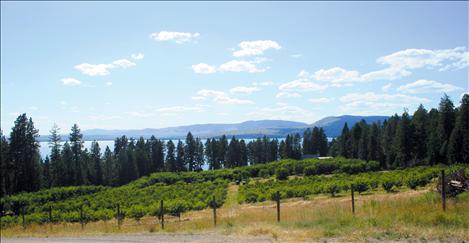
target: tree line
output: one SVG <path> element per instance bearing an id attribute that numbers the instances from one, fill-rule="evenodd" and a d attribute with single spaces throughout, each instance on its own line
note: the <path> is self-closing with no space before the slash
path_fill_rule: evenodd
<path id="1" fill-rule="evenodd" d="M 460 105 L 457 109 L 447 95 L 442 98 L 438 109 L 427 110 L 421 105 L 411 117 L 406 110 L 401 116 L 395 115 L 382 123 L 367 124 L 363 120 L 350 128 L 345 124 L 341 135 L 329 142 L 323 129 L 315 127 L 304 131 L 301 137 L 299 133 L 289 135 L 284 139 L 262 137 L 248 142 L 234 137 L 229 139 L 224 135 L 218 138 L 209 138 L 203 143 L 201 139 L 193 136 L 189 131 L 184 141 L 164 141 L 153 136 L 149 139 L 140 138 L 136 139 L 123 136 L 115 139 L 113 151 L 107 145 L 104 149 L 94 140 L 90 149 L 84 148 L 83 136 L 77 124 L 72 126 L 68 139 L 63 144 L 59 129 L 56 125 L 50 130 L 49 145 L 51 149 L 50 155 L 43 160 L 39 154 L 38 131 L 34 126 L 32 119 L 23 114 L 16 119 L 8 140 L 0 131 L 1 159 L 1 177 L 0 182 L 1 196 L 59 186 L 96 185 L 118 186 L 155 172 L 168 171 L 172 172 L 189 171 L 200 171 L 206 164 L 210 170 L 260 164 L 283 159 L 300 159 L 306 154 L 320 156 L 328 155 L 379 161 L 382 168 L 394 168 L 421 165 L 464 163 L 469 163 L 469 95 L 465 94 Z"/>
<path id="2" fill-rule="evenodd" d="M 203 143 L 201 139 L 193 136 L 189 131 L 184 141 L 165 141 L 152 136 L 149 140 L 141 137 L 137 140 L 123 136 L 115 139 L 113 149 L 107 147 L 101 148 L 98 142 L 93 141 L 90 148 L 84 148 L 83 136 L 78 125 L 74 124 L 66 141 L 62 141 L 59 128 L 55 124 L 51 130 L 49 138 L 50 155 L 42 159 L 39 153 L 38 130 L 34 128 L 33 118 L 28 118 L 26 114 L 22 114 L 16 120 L 8 139 L 1 133 L 1 163 L 2 175 L 0 188 L 2 196 L 22 192 L 29 192 L 51 187 L 62 186 L 97 185 L 118 186 L 155 172 L 162 172 L 201 171 L 205 163 L 210 170 L 260 164 L 287 158 L 300 159 L 303 153 L 316 153 L 323 155 L 327 155 L 327 137 L 321 128 L 306 129 L 302 147 L 300 134 L 288 135 L 283 141 L 276 138 L 269 138 L 265 136 L 249 142 L 233 136 L 230 140 L 224 135 L 218 138 L 209 138 Z M 317 144 L 326 145 L 325 150 Z"/>
<path id="3" fill-rule="evenodd" d="M 401 168 L 418 165 L 433 165 L 439 163 L 447 164 L 464 163 L 469 163 L 469 95 L 465 94 L 461 99 L 460 106 L 456 108 L 450 98 L 445 94 L 440 101 L 438 109 L 434 108 L 428 111 L 421 104 L 412 116 L 405 110 L 400 117 L 396 114 L 383 122 L 368 124 L 362 121 L 350 128 L 345 124 L 339 137 L 335 138 L 330 145 L 330 155 L 335 156 L 342 156 L 348 158 L 356 158 L 364 160 L 374 160 L 379 161 L 382 168 Z"/>

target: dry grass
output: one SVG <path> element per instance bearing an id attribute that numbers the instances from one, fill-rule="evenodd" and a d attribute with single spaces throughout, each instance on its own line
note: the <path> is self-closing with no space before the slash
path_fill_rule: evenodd
<path id="1" fill-rule="evenodd" d="M 274 202 L 265 202 L 261 204 L 236 205 L 237 186 L 231 185 L 229 190 L 226 206 L 217 210 L 218 220 L 218 226 L 214 229 L 213 224 L 212 209 L 185 213 L 180 221 L 176 218 L 166 217 L 165 232 L 193 233 L 210 232 L 232 235 L 268 236 L 279 241 L 292 241 L 332 239 L 338 241 L 361 241 L 365 239 L 388 240 L 451 240 L 469 240 L 469 200 L 449 200 L 447 212 L 442 212 L 439 196 L 426 190 L 401 192 L 392 194 L 380 193 L 369 195 L 356 196 L 356 214 L 352 215 L 350 207 L 350 198 L 346 196 L 332 198 L 328 196 L 318 196 L 306 201 L 297 199 L 283 201 L 281 207 L 281 223 L 276 223 L 276 211 Z M 161 228 L 154 217 L 145 217 L 139 223 L 127 218 L 119 231 L 115 221 L 89 223 L 82 230 L 80 224 L 31 225 L 25 230 L 18 226 L 2 230 L 2 236 L 62 236 L 91 235 L 122 233 L 137 233 L 162 232 Z"/>

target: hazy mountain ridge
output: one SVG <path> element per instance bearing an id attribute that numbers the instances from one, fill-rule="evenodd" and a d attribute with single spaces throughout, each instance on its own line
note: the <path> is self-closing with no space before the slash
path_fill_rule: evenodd
<path id="1" fill-rule="evenodd" d="M 122 130 L 91 129 L 83 131 L 84 140 L 111 140 L 123 135 L 136 138 L 142 136 L 147 139 L 153 135 L 159 138 L 170 138 L 175 139 L 184 138 L 189 131 L 195 136 L 203 138 L 220 136 L 224 134 L 228 136 L 235 136 L 241 138 L 253 138 L 260 137 L 265 135 L 269 137 L 284 137 L 288 134 L 293 133 L 301 133 L 307 128 L 316 126 L 324 129 L 327 137 L 335 137 L 339 135 L 345 123 L 350 127 L 356 123 L 363 119 L 368 123 L 381 122 L 388 118 L 388 116 L 358 116 L 345 115 L 341 116 L 334 116 L 326 117 L 311 124 L 300 122 L 281 120 L 268 120 L 248 121 L 240 123 L 224 124 L 199 124 L 171 127 L 157 129 L 153 128 Z M 42 135 L 38 140 L 43 141 L 48 139 L 48 135 Z"/>

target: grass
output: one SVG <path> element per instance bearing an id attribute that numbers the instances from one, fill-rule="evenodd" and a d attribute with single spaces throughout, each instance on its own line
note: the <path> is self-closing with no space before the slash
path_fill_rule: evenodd
<path id="1" fill-rule="evenodd" d="M 309 200 L 295 199 L 283 200 L 281 206 L 281 223 L 276 223 L 276 210 L 274 202 L 268 202 L 238 205 L 236 199 L 238 186 L 230 185 L 228 189 L 227 205 L 217 210 L 218 220 L 218 226 L 214 229 L 212 210 L 193 211 L 183 214 L 181 222 L 172 217 L 166 217 L 165 232 L 198 233 L 216 232 L 221 234 L 236 235 L 266 236 L 278 241 L 289 241 L 333 239 L 339 241 L 363 241 L 363 239 L 388 240 L 416 240 L 420 241 L 435 240 L 465 241 L 469 240 L 469 193 L 465 193 L 456 199 L 452 199 L 447 202 L 447 212 L 442 212 L 439 194 L 426 189 L 396 193 L 385 193 L 377 192 L 372 194 L 356 196 L 356 214 L 352 215 L 350 205 L 350 198 L 345 195 L 334 197 L 323 195 L 313 197 Z M 28 225 L 25 231 L 21 226 L 16 226 L 2 230 L 2 236 L 6 237 L 17 236 L 62 236 L 93 235 L 123 233 L 153 233 L 163 232 L 155 217 L 145 217 L 138 222 L 127 218 L 119 230 L 114 220 L 89 223 L 82 230 L 80 224 L 67 223 L 52 225 Z"/>

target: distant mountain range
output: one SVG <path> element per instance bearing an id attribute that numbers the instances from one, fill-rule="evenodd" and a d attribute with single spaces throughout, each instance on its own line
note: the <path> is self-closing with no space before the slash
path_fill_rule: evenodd
<path id="1" fill-rule="evenodd" d="M 383 122 L 389 116 L 357 116 L 345 115 L 343 116 L 333 116 L 324 118 L 312 124 L 291 121 L 279 120 L 268 120 L 248 121 L 240 123 L 226 124 L 201 124 L 182 126 L 154 129 L 150 128 L 134 130 L 118 130 L 92 129 L 83 131 L 84 140 L 111 140 L 123 135 L 136 138 L 142 136 L 147 139 L 153 135 L 158 138 L 170 138 L 175 139 L 184 138 L 189 131 L 195 136 L 203 138 L 214 137 L 218 137 L 224 134 L 228 136 L 235 136 L 239 138 L 253 138 L 260 137 L 265 135 L 269 137 L 284 137 L 288 134 L 297 132 L 302 133 L 305 129 L 310 128 L 315 126 L 323 128 L 328 137 L 334 137 L 339 136 L 345 123 L 350 127 L 363 119 L 368 123 L 378 122 Z M 39 138 L 39 141 L 44 141 L 48 139 L 48 136 L 44 135 Z"/>

